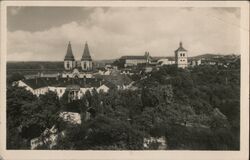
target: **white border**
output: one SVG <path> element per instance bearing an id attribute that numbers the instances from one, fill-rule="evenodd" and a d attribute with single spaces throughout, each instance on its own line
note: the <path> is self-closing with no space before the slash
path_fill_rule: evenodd
<path id="1" fill-rule="evenodd" d="M 249 149 L 249 74 L 249 2 L 239 2 L 233 1 L 229 2 L 217 1 L 205 1 L 201 2 L 197 1 L 123 1 L 5 1 L 1 3 L 1 55 L 0 59 L 1 61 L 0 72 L 1 76 L 0 91 L 1 94 L 0 99 L 1 104 L 0 117 L 0 155 L 5 159 L 21 159 L 25 160 L 42 159 L 120 159 L 165 159 L 178 160 L 182 159 L 195 160 L 227 159 L 229 160 L 248 159 Z M 6 7 L 9 6 L 92 6 L 133 7 L 137 7 L 141 6 L 148 7 L 241 7 L 241 122 L 240 145 L 240 151 L 162 151 L 57 151 L 17 150 L 5 150 L 6 142 L 6 75 L 6 62 L 7 40 Z"/>

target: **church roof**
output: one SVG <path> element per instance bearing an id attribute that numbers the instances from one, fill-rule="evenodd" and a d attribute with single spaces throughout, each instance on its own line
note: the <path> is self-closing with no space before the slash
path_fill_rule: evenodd
<path id="1" fill-rule="evenodd" d="M 88 46 L 87 42 L 86 41 L 83 54 L 81 60 L 92 60 L 92 58 L 91 58 Z"/>
<path id="2" fill-rule="evenodd" d="M 175 52 L 182 51 L 187 51 L 187 50 L 183 48 L 182 43 L 181 41 L 179 47 Z"/>
<path id="3" fill-rule="evenodd" d="M 70 41 L 67 48 L 67 50 L 64 60 L 73 60 L 74 61 L 75 60 L 73 54 L 72 49 Z"/>

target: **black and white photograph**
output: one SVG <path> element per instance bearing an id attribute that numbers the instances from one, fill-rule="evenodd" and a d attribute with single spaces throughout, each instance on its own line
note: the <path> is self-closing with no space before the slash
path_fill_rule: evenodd
<path id="1" fill-rule="evenodd" d="M 213 151 L 229 151 L 240 152 L 247 142 L 241 143 L 247 138 L 241 139 L 246 132 L 242 127 L 241 123 L 247 124 L 248 114 L 249 79 L 241 74 L 249 77 L 248 68 L 249 49 L 242 49 L 246 41 L 241 39 L 250 31 L 243 21 L 246 16 L 242 11 L 242 4 L 234 5 L 202 6 L 180 5 L 170 6 L 157 3 L 143 3 L 132 5 L 127 2 L 112 5 L 95 2 L 89 6 L 84 4 L 76 5 L 37 5 L 33 1 L 32 5 L 5 5 L 5 13 L 0 15 L 5 17 L 5 42 L 1 43 L 5 45 L 6 52 L 1 52 L 1 61 L 5 66 L 1 74 L 5 86 L 1 93 L 5 107 L 3 118 L 5 133 L 0 135 L 4 142 L 6 151 L 61 151 L 104 151 L 104 153 L 111 151 L 161 151 L 167 154 L 167 151 Z M 242 80 L 246 86 L 242 86 Z"/>

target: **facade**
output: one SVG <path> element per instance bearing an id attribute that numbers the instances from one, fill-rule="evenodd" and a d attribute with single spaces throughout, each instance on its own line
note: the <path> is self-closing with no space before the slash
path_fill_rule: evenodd
<path id="1" fill-rule="evenodd" d="M 176 51 L 175 49 L 175 60 L 178 68 L 182 68 L 184 69 L 188 67 L 188 55 L 187 50 L 183 48 L 182 43 L 183 42 L 180 42 L 179 47 Z"/>
<path id="2" fill-rule="evenodd" d="M 60 79 L 52 78 L 38 78 L 34 79 L 30 79 L 20 80 L 15 83 L 16 85 L 21 87 L 25 87 L 25 89 L 29 91 L 35 95 L 38 96 L 42 95 L 50 91 L 55 92 L 60 99 L 63 96 L 65 92 L 68 94 L 68 100 L 70 101 L 74 100 L 79 99 L 88 91 L 92 92 L 94 88 L 95 89 L 99 92 L 101 91 L 106 92 L 111 88 L 116 86 L 113 86 L 109 83 L 106 81 L 101 80 L 103 79 L 92 78 L 76 79 L 58 78 Z"/>

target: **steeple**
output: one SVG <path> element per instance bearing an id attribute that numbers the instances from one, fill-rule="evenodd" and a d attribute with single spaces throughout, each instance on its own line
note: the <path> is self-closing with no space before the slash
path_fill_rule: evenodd
<path id="1" fill-rule="evenodd" d="M 187 50 L 183 48 L 182 42 L 180 40 L 179 47 L 175 52 L 182 51 L 187 51 Z"/>
<path id="2" fill-rule="evenodd" d="M 92 59 L 90 55 L 90 54 L 87 42 L 86 41 L 83 54 L 81 60 L 87 60 L 91 61 Z"/>
<path id="3" fill-rule="evenodd" d="M 71 45 L 70 40 L 68 45 L 66 54 L 64 60 L 68 60 L 73 61 L 75 60 L 73 54 Z"/>

